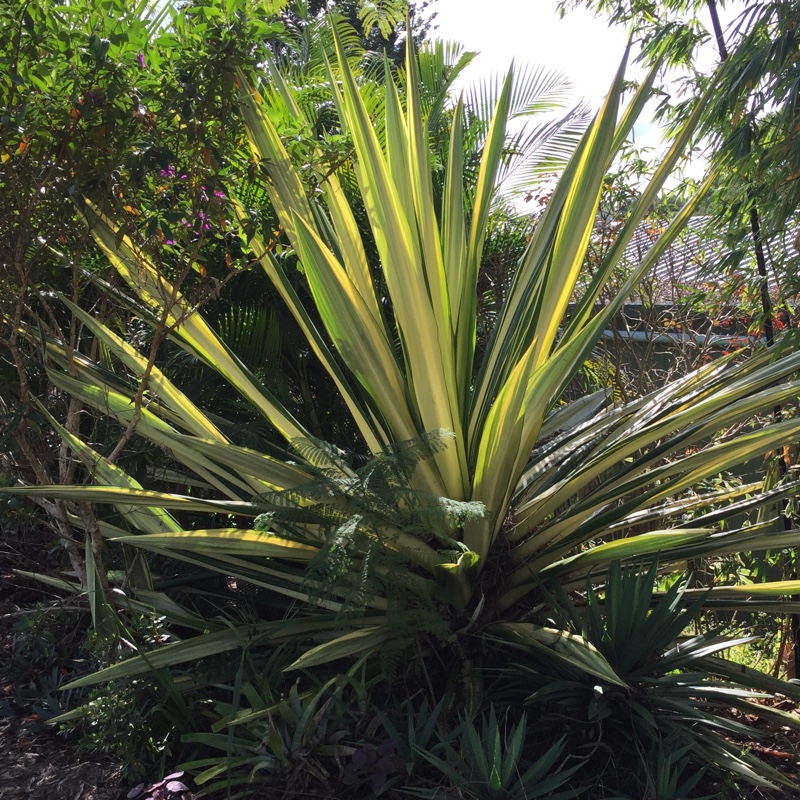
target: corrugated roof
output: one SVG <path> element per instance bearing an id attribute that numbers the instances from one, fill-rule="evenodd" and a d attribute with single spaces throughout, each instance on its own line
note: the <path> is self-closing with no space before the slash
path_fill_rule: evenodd
<path id="1" fill-rule="evenodd" d="M 682 235 L 665 252 L 645 279 L 648 287 L 648 299 L 660 303 L 674 303 L 692 289 L 699 288 L 702 284 L 731 278 L 724 274 L 725 265 L 733 255 L 721 236 L 715 236 L 709 228 L 710 216 L 691 217 Z M 626 249 L 623 258 L 631 267 L 637 264 L 663 232 L 667 223 L 645 221 L 637 229 L 631 242 Z M 771 294 L 776 293 L 778 289 L 770 269 L 769 280 Z M 787 247 L 784 241 L 780 247 Z"/>

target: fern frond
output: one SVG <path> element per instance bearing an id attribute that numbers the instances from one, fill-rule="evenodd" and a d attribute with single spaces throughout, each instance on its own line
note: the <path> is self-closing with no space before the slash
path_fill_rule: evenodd
<path id="1" fill-rule="evenodd" d="M 443 429 L 427 432 L 415 439 L 391 443 L 374 459 L 364 467 L 358 470 L 358 474 L 362 481 L 369 480 L 368 476 L 377 471 L 383 474 L 389 485 L 407 485 L 420 461 L 431 458 L 445 448 L 449 442 L 455 438 L 453 432 Z"/>
<path id="2" fill-rule="evenodd" d="M 408 566 L 408 552 L 399 552 L 396 543 L 399 534 L 408 533 L 422 541 L 441 546 L 442 563 L 455 563 L 465 550 L 449 533 L 465 521 L 482 517 L 486 511 L 482 503 L 453 500 L 409 487 L 410 480 L 419 463 L 440 451 L 453 437 L 453 433 L 438 429 L 413 440 L 394 443 L 356 470 L 351 470 L 352 455 L 326 442 L 310 438 L 291 442 L 293 447 L 319 479 L 289 490 L 264 492 L 252 500 L 262 513 L 254 521 L 257 530 L 270 530 L 288 538 L 319 545 L 319 551 L 307 565 L 302 586 L 313 602 L 332 601 L 338 605 L 337 619 L 343 626 L 377 603 L 386 608 L 396 630 L 419 628 L 442 638 L 448 631 L 434 600 L 436 594 L 429 582 Z"/>
<path id="3" fill-rule="evenodd" d="M 377 27 L 384 39 L 388 38 L 391 33 L 399 24 L 403 22 L 408 12 L 408 3 L 404 0 L 363 0 L 359 9 L 359 17 L 366 33 Z"/>
<path id="4" fill-rule="evenodd" d="M 290 443 L 292 449 L 307 462 L 328 477 L 349 476 L 353 474 L 347 459 L 348 454 L 343 450 L 330 443 L 310 437 L 294 439 Z"/>

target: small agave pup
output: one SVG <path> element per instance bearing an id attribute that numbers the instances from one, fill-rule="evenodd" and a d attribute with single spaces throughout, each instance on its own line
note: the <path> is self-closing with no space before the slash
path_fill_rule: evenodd
<path id="1" fill-rule="evenodd" d="M 145 488 L 52 420 L 75 454 L 90 466 L 96 486 L 25 487 L 19 491 L 117 506 L 125 526 L 100 523 L 105 537 L 244 580 L 295 603 L 288 618 L 238 626 L 200 620 L 204 634 L 165 646 L 73 682 L 73 687 L 140 673 L 241 647 L 294 642 L 299 649 L 291 670 L 403 648 L 427 658 L 424 643 L 436 635 L 449 655 L 447 673 L 469 675 L 468 654 L 504 640 L 619 686 L 625 684 L 598 649 L 576 633 L 558 630 L 531 615 L 547 581 L 578 590 L 595 574 L 601 582 L 610 563 L 659 563 L 663 571 L 679 571 L 688 559 L 746 550 L 797 546 L 798 531 L 774 534 L 767 521 L 741 529 L 720 529 L 720 520 L 785 495 L 792 486 L 754 497 L 759 485 L 711 493 L 688 491 L 720 472 L 780 446 L 800 433 L 800 419 L 750 427 L 730 439 L 719 432 L 799 395 L 800 352 L 787 340 L 779 352 L 759 352 L 743 363 L 725 357 L 629 405 L 609 409 L 604 393 L 565 404 L 561 396 L 629 292 L 684 228 L 712 179 L 683 207 L 610 303 L 597 312 L 596 299 L 693 133 L 704 101 L 675 140 L 586 291 L 566 319 L 595 219 L 605 174 L 649 95 L 653 73 L 622 112 L 623 67 L 539 219 L 483 354 L 476 359 L 476 286 L 503 148 L 514 75 L 509 73 L 487 134 L 474 187 L 465 192 L 462 102 L 455 104 L 440 197 L 435 185 L 414 53 L 408 51 L 404 98 L 390 73 L 386 78 L 385 115 L 377 131 L 343 52 L 328 73 L 338 117 L 355 150 L 354 170 L 378 258 L 375 264 L 335 171 L 310 198 L 260 97 L 239 73 L 240 104 L 255 159 L 263 169 L 271 202 L 307 280 L 314 314 L 304 306 L 280 262 L 257 237 L 249 244 L 343 398 L 363 442 L 361 468 L 339 448 L 319 441 L 241 363 L 188 301 L 163 278 L 141 250 L 94 207 L 84 208 L 93 234 L 112 265 L 146 306 L 168 316 L 173 341 L 220 375 L 273 426 L 293 451 L 282 458 L 234 445 L 156 366 L 147 381 L 156 402 L 142 409 L 136 430 L 212 488 L 200 497 Z M 76 358 L 71 375 L 60 343 L 48 342 L 49 376 L 58 387 L 126 425 L 132 418 L 131 394 L 86 357 Z M 712 587 L 709 597 L 777 608 L 800 590 L 798 581 L 742 587 Z M 80 308 L 66 305 L 133 377 L 145 374 L 146 357 Z M 182 512 L 226 513 L 258 520 L 249 527 L 187 529 Z M 194 615 L 145 586 L 124 602 L 148 604 L 187 627 Z M 303 114 L 288 83 L 273 69 L 268 99 L 299 119 Z M 800 698 L 797 688 L 773 681 L 770 687 Z M 375 291 L 378 272 L 388 296 Z"/>

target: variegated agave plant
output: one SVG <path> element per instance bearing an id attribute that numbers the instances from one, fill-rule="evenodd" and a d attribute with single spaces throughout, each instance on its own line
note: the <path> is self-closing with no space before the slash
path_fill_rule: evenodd
<path id="1" fill-rule="evenodd" d="M 206 493 L 178 495 L 144 487 L 52 420 L 73 451 L 90 466 L 95 485 L 28 487 L 19 491 L 116 506 L 125 526 L 101 522 L 102 533 L 111 540 L 214 570 L 294 601 L 286 618 L 233 627 L 195 618 L 164 595 L 140 586 L 126 602 L 147 604 L 203 633 L 100 671 L 74 685 L 122 677 L 252 644 L 300 643 L 294 669 L 410 646 L 419 631 L 455 644 L 453 659 L 466 658 L 460 636 L 506 639 L 615 683 L 622 682 L 602 655 L 582 638 L 548 627 L 534 614 L 544 581 L 579 590 L 592 574 L 602 580 L 611 562 L 658 563 L 663 571 L 681 572 L 687 560 L 798 544 L 797 531 L 775 534 L 768 520 L 735 530 L 719 524 L 745 507 L 766 507 L 789 488 L 759 495 L 759 485 L 712 492 L 694 489 L 711 476 L 783 445 L 800 433 L 800 419 L 751 426 L 729 439 L 724 430 L 798 396 L 800 353 L 789 346 L 740 361 L 724 357 L 648 396 L 616 408 L 601 393 L 566 404 L 561 397 L 627 295 L 687 224 L 711 179 L 684 205 L 611 302 L 599 310 L 595 301 L 688 141 L 703 105 L 678 135 L 590 284 L 568 316 L 607 171 L 649 95 L 650 78 L 622 111 L 622 67 L 602 108 L 579 144 L 530 240 L 482 357 L 476 358 L 476 287 L 487 225 L 503 160 L 513 76 L 509 74 L 488 129 L 473 195 L 465 197 L 462 102 L 453 108 L 449 150 L 438 198 L 412 52 L 404 100 L 390 75 L 386 83 L 385 118 L 375 125 L 342 52 L 337 70 L 328 71 L 340 123 L 353 142 L 356 178 L 379 260 L 371 263 L 355 214 L 334 171 L 311 198 L 260 98 L 239 74 L 240 104 L 256 162 L 263 168 L 271 202 L 305 275 L 314 312 L 304 306 L 281 264 L 257 237 L 250 246 L 344 400 L 362 442 L 350 444 L 367 462 L 357 469 L 339 448 L 319 442 L 248 370 L 136 245 L 92 206 L 85 210 L 92 232 L 111 263 L 144 305 L 167 316 L 173 340 L 230 384 L 293 449 L 284 459 L 238 446 L 156 366 L 147 378 L 152 403 L 142 409 L 137 431 L 208 486 Z M 131 393 L 86 357 L 76 357 L 71 375 L 58 341 L 47 343 L 51 379 L 58 387 L 125 425 L 132 417 Z M 710 586 L 709 599 L 788 609 L 800 583 L 785 582 L 745 586 Z M 82 309 L 67 305 L 130 377 L 144 376 L 147 358 Z M 184 512 L 234 515 L 260 524 L 186 527 Z M 289 115 L 303 116 L 290 87 L 275 71 L 271 90 Z M 798 697 L 798 690 L 776 681 L 773 687 Z"/>

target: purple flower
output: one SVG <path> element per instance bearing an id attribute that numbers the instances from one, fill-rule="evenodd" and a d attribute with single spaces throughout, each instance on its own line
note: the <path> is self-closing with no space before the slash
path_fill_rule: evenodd
<path id="1" fill-rule="evenodd" d="M 144 55 L 141 51 L 138 55 L 138 59 L 140 67 L 141 68 L 145 68 L 145 59 Z"/>
<path id="2" fill-rule="evenodd" d="M 167 170 L 161 169 L 160 173 L 162 177 L 174 177 L 176 174 L 176 170 L 174 166 L 168 165 Z"/>
<path id="3" fill-rule="evenodd" d="M 218 198 L 223 198 L 225 197 L 225 193 L 223 191 L 219 190 L 215 190 L 214 192 L 214 196 Z"/>

